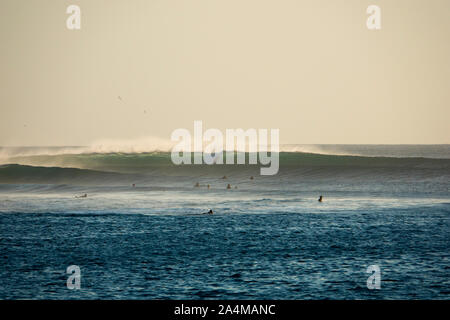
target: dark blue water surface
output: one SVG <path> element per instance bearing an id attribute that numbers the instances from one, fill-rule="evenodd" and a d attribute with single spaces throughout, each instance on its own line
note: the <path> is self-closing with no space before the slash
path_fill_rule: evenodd
<path id="1" fill-rule="evenodd" d="M 163 215 L 84 213 L 0 213 L 0 299 L 102 299 L 106 298 L 121 299 L 328 299 L 449 299 L 450 295 L 450 220 L 450 204 L 438 203 L 432 205 L 407 208 L 380 208 L 368 211 L 356 210 L 329 210 L 311 213 L 290 213 L 238 214 L 218 212 L 214 215 Z M 71 290 L 66 287 L 66 267 L 77 264 L 81 269 L 81 290 Z M 379 265 L 381 270 L 381 290 L 369 290 L 366 283 L 368 276 L 366 270 L 369 265 Z"/>

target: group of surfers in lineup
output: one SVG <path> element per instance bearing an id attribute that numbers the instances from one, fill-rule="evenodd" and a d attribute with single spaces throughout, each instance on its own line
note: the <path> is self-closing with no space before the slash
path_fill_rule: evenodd
<path id="1" fill-rule="evenodd" d="M 75 196 L 75 198 L 87 198 L 87 193 L 86 193 L 79 196 Z M 210 215 L 214 214 L 213 210 L 209 209 L 211 210 L 208 211 L 201 214 L 210 214 Z M 321 194 L 317 202 L 323 202 L 323 197 Z M 200 187 L 200 185 L 198 181 L 195 185 L 195 187 Z M 231 189 L 231 184 L 228 184 L 227 187 L 227 189 Z M 227 179 L 227 177 L 225 176 L 223 176 L 222 179 Z M 252 180 L 255 178 L 252 176 L 249 178 Z M 133 182 L 132 186 L 133 188 L 136 186 Z M 208 190 L 210 187 L 209 183 L 207 186 Z M 237 186 L 235 186 L 235 189 L 237 189 Z"/>
<path id="2" fill-rule="evenodd" d="M 213 214 L 214 213 L 213 210 L 210 209 L 208 212 L 201 213 L 204 214 Z M 321 194 L 318 200 L 319 202 L 323 202 L 323 197 Z"/>
<path id="3" fill-rule="evenodd" d="M 227 184 L 226 190 L 227 189 L 232 189 L 232 188 L 231 184 Z M 197 183 L 193 186 L 195 187 L 199 187 L 201 186 L 199 182 L 195 182 Z M 211 188 L 210 184 L 208 184 L 205 186 L 209 189 Z M 251 175 L 250 180 L 254 180 L 254 177 L 252 176 Z M 223 176 L 222 179 L 227 179 L 227 176 Z M 234 186 L 234 189 L 238 189 L 238 186 Z"/>

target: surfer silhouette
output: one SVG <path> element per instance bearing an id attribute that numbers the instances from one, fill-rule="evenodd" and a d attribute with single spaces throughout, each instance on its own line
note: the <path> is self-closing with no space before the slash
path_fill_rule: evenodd
<path id="1" fill-rule="evenodd" d="M 320 202 L 322 202 L 323 198 L 321 194 L 318 200 Z"/>
<path id="2" fill-rule="evenodd" d="M 212 212 L 211 208 L 208 212 L 204 212 L 203 214 L 213 214 L 213 210 Z"/>

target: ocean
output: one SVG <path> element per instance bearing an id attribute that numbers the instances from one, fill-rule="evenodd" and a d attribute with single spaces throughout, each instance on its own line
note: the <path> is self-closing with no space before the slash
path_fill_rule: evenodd
<path id="1" fill-rule="evenodd" d="M 281 147 L 279 173 L 273 176 L 260 176 L 260 165 L 173 165 L 168 150 L 141 152 L 100 151 L 84 147 L 2 147 L 0 153 L 0 299 L 450 299 L 450 145 L 285 145 Z M 80 289 L 68 289 L 67 266 L 80 266 Z M 380 289 L 369 289 L 367 268 L 374 265 L 380 268 Z M 201 214 L 211 209 L 214 215 Z M 316 201 L 322 194 L 323 202 Z"/>

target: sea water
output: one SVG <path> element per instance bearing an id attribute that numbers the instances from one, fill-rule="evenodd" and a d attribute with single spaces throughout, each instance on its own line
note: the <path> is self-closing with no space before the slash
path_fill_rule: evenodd
<path id="1" fill-rule="evenodd" d="M 4 148 L 0 176 L 0 299 L 372 299 L 448 299 L 450 295 L 450 236 L 450 146 L 295 146 L 281 147 L 279 173 L 274 176 L 259 176 L 259 166 L 248 165 L 173 166 L 168 152 L 127 153 L 92 153 L 80 148 Z M 80 290 L 67 288 L 67 266 L 79 265 L 81 273 Z M 381 272 L 380 290 L 369 290 L 367 267 L 378 265 Z M 210 209 L 214 210 L 214 215 L 202 215 Z M 321 194 L 324 201 L 316 201 Z M 87 198 L 76 198 L 85 193 Z"/>

